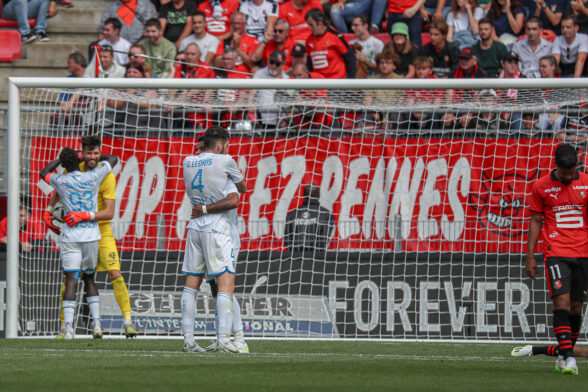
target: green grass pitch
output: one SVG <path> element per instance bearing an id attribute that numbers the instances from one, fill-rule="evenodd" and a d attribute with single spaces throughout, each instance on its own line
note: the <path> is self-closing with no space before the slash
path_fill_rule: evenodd
<path id="1" fill-rule="evenodd" d="M 267 341 L 249 341 L 251 355 L 182 353 L 182 340 L 124 340 L 106 339 L 97 341 L 81 339 L 69 342 L 50 340 L 0 340 L 0 391 L 82 391 L 281 391 L 452 391 L 535 391 L 584 390 L 588 384 L 588 360 L 578 359 L 580 376 L 562 376 L 554 371 L 554 359 L 543 356 L 519 358 L 510 358 L 509 353 L 514 344 L 410 343 L 359 342 Z"/>

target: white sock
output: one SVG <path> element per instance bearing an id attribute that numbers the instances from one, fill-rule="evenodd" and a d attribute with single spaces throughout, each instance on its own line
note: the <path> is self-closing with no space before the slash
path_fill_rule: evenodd
<path id="1" fill-rule="evenodd" d="M 232 332 L 236 340 L 243 341 L 243 327 L 241 315 L 241 311 L 240 306 L 235 296 L 233 294 L 233 303 L 232 310 L 233 314 L 232 325 Z"/>
<path id="2" fill-rule="evenodd" d="M 232 296 L 227 293 L 223 292 L 219 292 L 217 296 L 216 306 L 216 310 L 218 317 L 217 333 L 219 340 L 225 342 L 228 338 L 229 340 L 232 327 L 233 311 L 232 313 L 233 301 Z"/>
<path id="3" fill-rule="evenodd" d="M 191 344 L 191 345 L 195 343 L 194 336 L 195 310 L 195 299 L 198 293 L 198 290 L 192 289 L 185 286 L 182 293 L 181 302 L 182 324 L 182 330 L 184 337 L 184 342 Z"/>
<path id="4" fill-rule="evenodd" d="M 71 326 L 73 325 L 74 313 L 75 313 L 76 301 L 72 301 L 64 300 L 62 302 L 63 313 L 64 315 L 64 320 L 65 324 Z"/>
<path id="5" fill-rule="evenodd" d="M 87 297 L 87 300 L 90 311 L 91 316 L 94 323 L 100 322 L 100 299 L 99 295 L 95 295 L 97 296 Z"/>

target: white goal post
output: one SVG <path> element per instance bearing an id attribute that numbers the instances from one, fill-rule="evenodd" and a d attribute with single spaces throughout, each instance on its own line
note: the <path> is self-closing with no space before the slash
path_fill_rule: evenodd
<path id="1" fill-rule="evenodd" d="M 230 153 L 247 173 L 250 194 L 241 198 L 242 264 L 238 264 L 237 297 L 241 296 L 247 335 L 259 337 L 492 341 L 544 341 L 552 339 L 549 301 L 543 280 L 531 284 L 523 271 L 530 184 L 551 167 L 554 147 L 562 141 L 573 142 L 586 160 L 588 79 L 550 79 L 330 80 L 9 78 L 7 205 L 8 217 L 6 338 L 57 334 L 59 279 L 57 252 L 27 254 L 19 249 L 19 211 L 23 193 L 33 196 L 32 209 L 39 215 L 46 195 L 37 189 L 38 169 L 56 157 L 57 151 L 87 133 L 100 133 L 108 150 L 120 157 L 114 230 L 125 263 L 121 269 L 131 292 L 133 316 L 145 336 L 176 336 L 178 332 L 176 302 L 183 283 L 177 265 L 181 266 L 186 204 L 181 193 L 181 158 L 195 150 L 195 138 L 207 125 L 219 123 L 232 129 Z M 305 185 L 313 183 L 320 189 L 320 205 L 334 217 L 325 250 L 290 250 L 286 241 L 287 214 L 303 202 Z M 102 277 L 100 289 L 108 333 L 120 334 L 121 319 L 109 285 Z M 58 96 L 65 89 L 86 98 L 86 105 L 65 118 Z M 197 309 L 203 313 L 197 332 L 210 335 L 214 316 L 205 293 Z M 143 115 L 147 119 L 143 125 L 128 125 Z M 237 95 L 228 102 L 222 92 Z M 47 242 L 58 242 L 48 234 Z"/>

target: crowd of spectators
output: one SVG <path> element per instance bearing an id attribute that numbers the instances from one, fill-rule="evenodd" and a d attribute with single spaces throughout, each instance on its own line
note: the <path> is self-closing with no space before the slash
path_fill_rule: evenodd
<path id="1" fill-rule="evenodd" d="M 99 77 L 128 77 L 128 63 L 141 62 L 143 76 L 161 78 L 257 78 L 294 77 L 294 70 L 311 78 L 497 78 L 582 77 L 586 75 L 586 59 L 588 50 L 588 1 L 578 0 L 445 0 L 435 1 L 413 0 L 243 0 L 116 0 L 102 15 L 97 44 L 102 50 L 91 50 L 91 58 L 83 77 L 95 77 L 96 57 L 100 63 Z M 441 98 L 436 92 L 433 99 L 458 102 L 471 97 L 468 93 L 447 91 Z M 510 99 L 508 92 L 492 91 L 485 99 L 500 102 Z M 245 100 L 267 106 L 269 101 L 266 92 Z M 548 57 L 554 61 L 554 72 L 543 72 L 541 62 Z M 463 119 L 438 118 L 447 126 L 452 121 L 468 122 Z M 366 93 L 365 102 L 377 99 Z M 414 101 L 415 96 L 406 95 L 406 102 Z M 8 5 L 24 0 L 9 0 Z M 173 99 L 186 97 L 178 93 Z"/>

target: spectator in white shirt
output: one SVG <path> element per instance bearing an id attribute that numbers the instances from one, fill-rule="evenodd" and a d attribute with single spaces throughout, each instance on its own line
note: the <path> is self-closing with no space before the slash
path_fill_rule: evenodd
<path id="1" fill-rule="evenodd" d="M 120 36 L 120 32 L 122 25 L 120 21 L 116 18 L 109 18 L 104 22 L 103 33 L 104 38 L 97 43 L 101 46 L 107 45 L 112 47 L 114 55 L 114 61 L 120 65 L 125 65 L 129 62 L 128 53 L 131 47 L 131 43 Z M 94 66 L 95 62 L 95 56 L 93 56 L 89 66 Z"/>
<path id="2" fill-rule="evenodd" d="M 367 66 L 369 72 L 369 76 L 375 75 L 377 71 L 377 66 L 375 62 L 376 56 L 383 51 L 384 45 L 382 41 L 371 35 L 369 31 L 370 27 L 369 18 L 365 15 L 360 15 L 353 18 L 351 27 L 354 33 L 358 38 L 350 41 L 351 46 L 352 44 L 359 43 L 362 47 L 361 51 L 355 50 L 355 52 L 358 63 Z"/>
<path id="3" fill-rule="evenodd" d="M 100 48 L 99 60 L 100 60 L 99 66 L 100 66 L 98 78 L 121 78 L 125 77 L 126 71 L 124 67 L 118 64 L 114 60 L 114 56 L 112 46 L 106 45 Z M 96 78 L 95 66 L 88 66 L 85 71 L 84 76 L 86 78 Z"/>
<path id="4" fill-rule="evenodd" d="M 530 78 L 536 77 L 541 77 L 539 69 L 539 60 L 543 57 L 552 53 L 552 44 L 541 37 L 542 27 L 540 19 L 536 17 L 532 17 L 528 19 L 525 27 L 527 38 L 518 41 L 513 45 L 512 52 L 518 55 L 520 59 L 519 67 L 522 74 Z"/>
<path id="5" fill-rule="evenodd" d="M 277 3 L 272 0 L 244 0 L 239 7 L 239 11 L 245 15 L 246 15 L 246 25 L 245 32 L 250 35 L 256 37 L 260 43 L 264 40 L 264 35 L 266 31 L 268 32 L 270 37 L 273 36 L 273 31 L 274 25 L 278 18 L 279 7 Z"/>
<path id="6" fill-rule="evenodd" d="M 187 37 L 182 40 L 179 49 L 180 53 L 184 51 L 190 43 L 194 43 L 198 45 L 201 53 L 201 61 L 211 64 L 215 56 L 220 41 L 214 36 L 206 32 L 206 15 L 201 11 L 196 11 L 192 18 L 193 34 Z"/>
<path id="7" fill-rule="evenodd" d="M 483 18 L 485 14 L 482 8 L 478 6 L 477 0 L 453 0 L 451 11 L 447 15 L 448 32 L 447 37 L 448 42 L 454 42 L 461 49 L 475 45 L 477 41 L 476 37 L 478 34 L 478 21 Z"/>
<path id="8" fill-rule="evenodd" d="M 588 35 L 582 33 L 578 33 L 579 27 L 574 16 L 569 15 L 563 18 L 561 22 L 561 29 L 562 35 L 557 37 L 554 42 L 552 53 L 560 67 L 562 77 L 581 77 L 583 73 L 588 53 Z"/>

